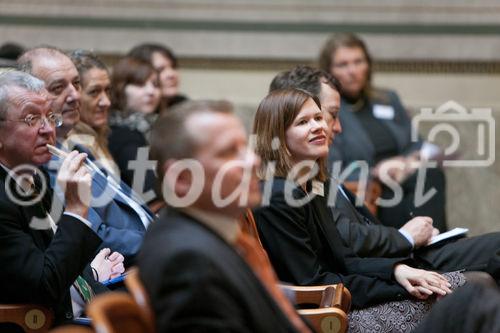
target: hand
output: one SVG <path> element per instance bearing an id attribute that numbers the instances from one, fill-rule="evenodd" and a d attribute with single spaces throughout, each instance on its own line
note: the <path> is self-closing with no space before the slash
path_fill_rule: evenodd
<path id="1" fill-rule="evenodd" d="M 400 228 L 400 230 L 403 230 L 412 236 L 414 243 L 415 248 L 420 247 L 429 243 L 430 239 L 434 236 L 435 231 L 440 232 L 432 226 L 433 220 L 429 217 L 420 216 L 412 219 Z"/>
<path id="2" fill-rule="evenodd" d="M 124 256 L 117 252 L 110 253 L 112 251 L 108 248 L 104 248 L 99 252 L 91 263 L 91 267 L 97 272 L 98 276 L 93 276 L 100 282 L 106 281 L 120 275 L 124 272 L 124 264 L 123 266 Z"/>
<path id="3" fill-rule="evenodd" d="M 419 161 L 419 157 L 415 153 L 407 156 L 398 156 L 381 161 L 373 168 L 371 172 L 372 176 L 384 182 L 388 177 L 393 180 L 400 184 L 417 170 Z"/>
<path id="4" fill-rule="evenodd" d="M 57 176 L 57 181 L 60 187 L 65 194 L 66 211 L 86 218 L 91 197 L 91 176 L 83 163 L 87 155 L 72 151 L 64 160 Z"/>
<path id="5" fill-rule="evenodd" d="M 413 268 L 403 264 L 399 264 L 395 266 L 394 275 L 397 282 L 402 286 L 413 296 L 419 299 L 427 299 L 430 295 L 437 294 L 438 296 L 444 296 L 453 292 L 450 290 L 451 285 L 443 275 L 434 272 Z"/>

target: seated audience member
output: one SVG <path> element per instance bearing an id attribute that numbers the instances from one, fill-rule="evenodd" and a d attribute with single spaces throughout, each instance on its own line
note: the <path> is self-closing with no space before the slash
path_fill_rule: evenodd
<path id="1" fill-rule="evenodd" d="M 0 74 L 0 261 L 2 265 L 0 272 L 0 303 L 35 303 L 44 305 L 54 310 L 56 325 L 81 314 L 86 302 L 95 294 L 107 290 L 94 279 L 109 279 L 117 269 L 122 271 L 123 267 L 116 253 L 108 260 L 103 259 L 110 254 L 109 249 L 100 252 L 89 265 L 101 243 L 101 239 L 91 228 L 87 216 L 91 178 L 83 164 L 86 155 L 72 151 L 63 162 L 58 178 L 65 190 L 65 208 L 53 196 L 44 173 L 38 168 L 52 158 L 46 145 L 55 143 L 55 127 L 61 124 L 61 116 L 50 110 L 50 98 L 41 80 L 19 71 L 12 71 Z"/>
<path id="2" fill-rule="evenodd" d="M 121 179 L 139 193 L 143 194 L 144 201 L 149 202 L 155 199 L 153 192 L 155 180 L 154 169 L 150 164 L 144 165 L 148 170 L 140 174 L 144 176 L 138 179 L 138 174 L 128 165 L 132 161 L 138 161 L 147 160 L 147 149 L 142 160 L 139 156 L 140 148 L 149 148 L 150 128 L 157 117 L 156 111 L 160 101 L 160 92 L 157 73 L 149 63 L 135 58 L 125 57 L 115 64 L 112 71 L 112 110 L 109 121 L 111 128 L 111 133 L 109 139 L 109 150 L 120 168 Z"/>
<path id="3" fill-rule="evenodd" d="M 441 333 L 445 332 L 464 333 L 474 332 L 475 333 L 483 333 L 500 332 L 500 294 L 498 288 L 486 285 L 473 283 L 468 284 L 460 289 L 452 295 L 437 303 L 417 328 L 411 333 Z"/>
<path id="4" fill-rule="evenodd" d="M 327 207 L 323 183 L 326 179 L 325 160 L 328 154 L 328 130 L 318 98 L 302 90 L 286 89 L 272 92 L 261 102 L 255 116 L 253 135 L 257 137 L 256 150 L 263 162 L 259 172 L 265 180 L 262 186 L 264 190 L 264 205 L 254 210 L 254 215 L 261 240 L 280 279 L 285 282 L 302 285 L 314 285 L 342 283 L 351 291 L 353 310 L 349 315 L 350 331 L 363 331 L 365 327 L 378 326 L 381 332 L 403 332 L 416 325 L 432 304 L 433 295 L 442 296 L 452 292 L 450 288 L 456 288 L 466 281 L 461 273 L 447 273 L 446 277 L 437 273 L 411 267 L 414 263 L 409 257 L 393 258 L 360 258 L 344 245 L 334 224 L 331 212 Z M 428 300 L 426 304 L 411 299 Z"/>
<path id="5" fill-rule="evenodd" d="M 168 47 L 157 44 L 146 43 L 135 46 L 132 50 L 129 51 L 128 56 L 140 59 L 149 62 L 155 69 L 158 72 L 161 90 L 161 102 L 160 109 L 167 109 L 188 99 L 185 96 L 179 93 L 179 81 L 178 64 L 177 59 L 173 52 Z"/>
<path id="6" fill-rule="evenodd" d="M 355 206 L 356 197 L 342 185 L 336 188 L 337 180 L 329 178 L 324 184 L 325 192 L 330 196 L 334 195 L 336 200 L 331 200 L 331 206 L 334 222 L 345 245 L 349 247 L 360 257 L 385 257 L 412 256 L 419 262 L 420 266 L 441 271 L 453 271 L 457 270 L 478 271 L 485 271 L 489 261 L 500 248 L 500 233 L 491 233 L 481 236 L 444 242 L 431 246 L 426 246 L 436 230 L 432 226 L 432 219 L 424 217 L 416 217 L 408 221 L 399 229 L 382 225 L 369 211 L 365 206 Z M 298 66 L 291 70 L 279 73 L 273 80 L 270 86 L 270 91 L 289 88 L 297 88 L 302 89 L 318 97 L 321 103 L 321 108 L 327 118 L 329 139 L 335 141 L 337 136 L 343 131 L 337 112 L 339 108 L 340 100 L 337 82 L 331 75 L 324 71 L 305 66 Z M 494 272 L 493 277 L 500 278 L 500 272 Z M 331 192 L 331 185 L 334 186 Z"/>
<path id="7" fill-rule="evenodd" d="M 92 225 L 92 229 L 103 239 L 103 246 L 108 247 L 123 254 L 126 266 L 130 266 L 142 243 L 145 231 L 152 219 L 152 214 L 146 206 L 140 204 L 135 193 L 125 184 L 116 180 L 107 174 L 106 170 L 95 168 L 92 175 L 92 200 L 88 218 Z M 56 131 L 58 142 L 66 142 L 68 135 L 79 121 L 80 95 L 80 78 L 77 70 L 70 58 L 58 49 L 46 47 L 40 47 L 29 50 L 22 55 L 18 61 L 20 68 L 43 80 L 48 91 L 53 96 L 52 107 L 55 113 L 62 115 L 63 123 Z M 51 182 L 55 186 L 55 176 L 60 163 L 60 158 L 54 155 L 51 162 L 46 168 L 51 177 Z M 87 152 L 83 147 L 76 145 L 75 149 Z M 56 187 L 56 193 L 61 194 Z"/>
<path id="8" fill-rule="evenodd" d="M 139 273 L 150 297 L 155 314 L 158 332 L 310 332 L 276 284 L 276 278 L 266 257 L 257 254 L 261 249 L 255 240 L 240 230 L 238 219 L 247 206 L 252 207 L 259 203 L 261 197 L 255 172 L 260 160 L 247 147 L 247 140 L 243 125 L 231 111 L 231 107 L 227 102 L 204 101 L 190 101 L 176 107 L 158 120 L 153 127 L 151 146 L 152 155 L 158 162 L 158 172 L 168 206 L 147 232 L 143 248 L 139 256 Z"/>
<path id="9" fill-rule="evenodd" d="M 423 193 L 427 193 L 432 187 L 437 191 L 431 199 L 421 205 L 415 203 L 418 170 L 415 166 L 420 162 L 420 149 L 424 141 L 411 142 L 411 121 L 396 92 L 374 88 L 371 83 L 372 69 L 371 58 L 363 41 L 353 34 L 340 34 L 334 36 L 327 41 L 321 52 L 320 59 L 320 68 L 330 73 L 340 82 L 341 104 L 339 113 L 344 132 L 338 135 L 330 151 L 329 168 L 337 161 L 341 162 L 344 169 L 355 163 L 359 166 L 361 161 L 368 163 L 372 177 L 382 180 L 382 191 L 381 198 L 388 200 L 393 199 L 397 193 L 393 188 L 397 185 L 401 186 L 403 198 L 399 202 L 388 207 L 378 206 L 378 217 L 383 224 L 399 228 L 411 216 L 428 216 L 433 219 L 435 227 L 442 232 L 447 230 L 445 211 L 445 176 L 441 168 L 427 168 Z M 349 180 L 359 180 L 361 168 L 356 168 L 349 176 Z M 384 169 L 397 164 L 386 173 Z M 390 177 L 391 184 L 383 178 Z"/>
<path id="10" fill-rule="evenodd" d="M 98 59 L 95 55 L 90 52 L 82 50 L 75 50 L 70 56 L 78 71 L 80 77 L 81 91 L 80 120 L 69 134 L 67 140 L 83 146 L 93 155 L 100 166 L 110 173 L 119 178 L 119 170 L 110 153 L 108 147 L 108 137 L 110 130 L 108 124 L 108 112 L 111 105 L 110 95 L 111 91 L 111 84 L 108 70 L 104 63 Z"/>

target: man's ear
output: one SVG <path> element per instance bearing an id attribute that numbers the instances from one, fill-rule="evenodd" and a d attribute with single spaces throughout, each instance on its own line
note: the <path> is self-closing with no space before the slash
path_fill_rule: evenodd
<path id="1" fill-rule="evenodd" d="M 170 159 L 165 161 L 162 167 L 164 173 L 164 177 L 163 184 L 164 190 L 175 193 L 176 196 L 181 197 L 185 196 L 189 191 L 193 182 L 193 178 L 192 171 L 187 168 L 183 168 L 180 164 L 181 161 L 174 159 Z"/>

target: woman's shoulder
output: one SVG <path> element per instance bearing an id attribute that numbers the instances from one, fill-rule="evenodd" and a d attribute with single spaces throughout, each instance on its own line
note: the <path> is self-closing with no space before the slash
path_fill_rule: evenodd
<path id="1" fill-rule="evenodd" d="M 376 87 L 372 89 L 371 94 L 371 99 L 374 104 L 380 103 L 381 104 L 394 104 L 395 102 L 400 100 L 400 99 L 396 91 L 389 89 Z"/>
<path id="2" fill-rule="evenodd" d="M 109 143 L 115 142 L 119 142 L 138 141 L 146 143 L 143 133 L 135 129 L 132 129 L 127 126 L 121 125 L 110 125 Z"/>
<path id="3" fill-rule="evenodd" d="M 302 188 L 292 181 L 288 179 L 281 177 L 275 177 L 269 180 L 261 181 L 261 189 L 264 200 L 269 199 L 272 201 L 281 201 L 289 199 L 298 199 L 302 198 L 307 195 Z"/>

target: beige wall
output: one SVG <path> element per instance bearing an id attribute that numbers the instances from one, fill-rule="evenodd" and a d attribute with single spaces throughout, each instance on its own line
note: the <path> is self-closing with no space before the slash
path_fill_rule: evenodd
<path id="1" fill-rule="evenodd" d="M 469 108 L 485 107 L 492 108 L 493 115 L 500 124 L 500 75 L 454 74 L 405 74 L 379 73 L 374 76 L 376 86 L 396 89 L 405 105 L 415 114 L 422 107 L 437 107 L 449 100 L 453 100 Z M 496 162 L 493 166 L 484 168 L 449 168 L 445 170 L 448 182 L 447 190 L 448 200 L 447 212 L 450 227 L 468 227 L 474 235 L 491 231 L 500 231 L 498 220 L 500 213 L 499 197 L 500 193 L 500 163 Z M 249 130 L 258 103 L 265 95 L 269 84 L 276 72 L 274 71 L 216 70 L 184 69 L 182 73 L 182 90 L 192 98 L 204 98 L 227 99 L 235 103 Z M 466 157 L 472 147 L 466 143 L 475 140 L 472 126 L 461 126 L 459 130 L 464 139 L 461 149 Z M 496 147 L 496 155 L 500 156 L 500 141 L 497 134 Z"/>
<path id="2" fill-rule="evenodd" d="M 354 30 L 362 35 L 376 59 L 383 62 L 382 71 L 375 75 L 375 83 L 380 86 L 397 89 L 407 107 L 414 111 L 423 106 L 434 107 L 452 99 L 468 107 L 493 107 L 496 120 L 500 111 L 500 2 L 491 0 L 358 0 L 309 0 L 89 0 L 85 1 L 63 0 L 0 0 L 0 42 L 17 41 L 29 47 L 41 44 L 51 44 L 65 49 L 84 48 L 116 58 L 140 42 L 151 41 L 168 44 L 180 56 L 182 65 L 182 90 L 193 98 L 223 98 L 234 102 L 249 125 L 256 107 L 265 94 L 269 83 L 278 70 L 286 69 L 285 64 L 313 61 L 326 37 L 334 31 Z M 450 226 L 469 226 L 474 234 L 499 229 L 500 165 L 496 162 L 492 167 L 471 169 L 461 168 L 448 169 L 448 209 Z M 471 129 L 460 128 L 466 142 L 473 142 Z M 497 135 L 497 148 L 500 143 Z"/>

